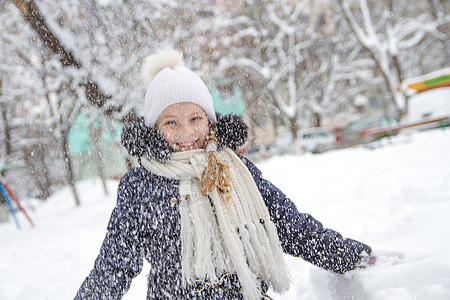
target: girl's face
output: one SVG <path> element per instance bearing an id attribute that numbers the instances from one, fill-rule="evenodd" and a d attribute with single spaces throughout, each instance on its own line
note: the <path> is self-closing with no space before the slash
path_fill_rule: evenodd
<path id="1" fill-rule="evenodd" d="M 169 144 L 173 151 L 178 152 L 202 148 L 205 143 L 209 129 L 209 122 L 205 112 L 199 105 L 189 102 L 183 102 L 170 105 L 161 113 L 156 123 L 156 127 L 160 131 L 164 138 Z"/>

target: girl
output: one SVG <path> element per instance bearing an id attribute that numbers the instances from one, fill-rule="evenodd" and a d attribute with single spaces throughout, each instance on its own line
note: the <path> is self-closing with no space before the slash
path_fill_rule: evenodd
<path id="1" fill-rule="evenodd" d="M 265 295 L 270 286 L 276 293 L 282 293 L 289 289 L 288 272 L 283 260 L 283 252 L 300 257 L 322 268 L 341 274 L 366 264 L 371 250 L 369 246 L 353 240 L 343 238 L 337 232 L 327 229 L 308 214 L 299 213 L 293 203 L 276 187 L 261 177 L 261 173 L 248 159 L 236 155 L 234 151 L 245 142 L 247 131 L 245 124 L 236 116 L 217 117 L 214 111 L 213 102 L 206 86 L 199 77 L 183 65 L 182 54 L 174 50 L 160 50 L 144 60 L 143 72 L 148 81 L 143 118 L 131 123 L 124 130 L 121 141 L 131 155 L 138 157 L 141 167 L 130 170 L 121 180 L 118 190 L 117 205 L 112 214 L 108 227 L 108 231 L 93 269 L 80 288 L 75 299 L 120 299 L 130 286 L 132 278 L 140 274 L 144 256 L 152 266 L 148 279 L 147 299 L 269 299 Z"/>

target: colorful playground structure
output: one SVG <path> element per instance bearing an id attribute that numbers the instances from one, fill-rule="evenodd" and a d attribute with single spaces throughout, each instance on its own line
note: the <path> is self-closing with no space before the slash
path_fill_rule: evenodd
<path id="1" fill-rule="evenodd" d="M 23 207 L 18 200 L 18 199 L 12 191 L 6 182 L 4 178 L 0 176 L 0 203 L 4 202 L 8 208 L 16 225 L 18 229 L 20 229 L 20 225 L 18 220 L 16 214 L 15 210 L 11 203 L 11 199 L 14 202 L 18 209 L 22 212 L 33 227 L 34 227 L 34 224 L 29 216 Z"/>

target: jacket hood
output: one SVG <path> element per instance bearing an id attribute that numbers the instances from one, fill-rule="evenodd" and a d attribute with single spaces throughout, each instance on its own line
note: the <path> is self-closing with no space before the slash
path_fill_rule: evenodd
<path id="1" fill-rule="evenodd" d="M 143 117 L 139 117 L 126 125 L 122 133 L 121 142 L 131 156 L 141 157 L 145 157 L 149 159 L 155 159 L 163 162 L 170 160 L 172 153 L 170 146 L 160 133 L 154 126 L 150 127 L 145 125 L 145 121 Z M 235 150 L 245 143 L 248 133 L 248 129 L 241 117 L 234 115 L 229 115 L 225 116 L 218 116 L 215 125 L 215 132 L 220 147 L 228 147 Z"/>

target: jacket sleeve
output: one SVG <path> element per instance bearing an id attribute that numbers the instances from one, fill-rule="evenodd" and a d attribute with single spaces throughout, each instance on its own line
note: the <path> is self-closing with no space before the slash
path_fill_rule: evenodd
<path id="1" fill-rule="evenodd" d="M 125 175 L 119 184 L 118 193 L 117 205 L 113 211 L 108 226 L 108 230 L 93 268 L 89 275 L 84 281 L 75 297 L 76 300 L 87 299 L 120 299 L 129 288 L 132 278 L 138 275 L 142 269 L 143 260 L 142 241 L 139 229 L 139 204 L 133 204 L 133 185 L 129 181 L 129 176 Z"/>
<path id="2" fill-rule="evenodd" d="M 271 183 L 261 177 L 261 172 L 248 160 L 243 157 L 243 162 L 246 164 L 254 178 L 268 209 L 272 220 L 276 226 L 282 248 L 285 253 L 301 258 L 317 266 L 333 272 L 341 274 L 354 269 L 362 262 L 362 258 L 370 254 L 372 249 L 369 246 L 357 241 L 343 238 L 339 233 L 333 230 L 324 228 L 320 222 L 316 220 L 309 214 L 299 213 L 293 202 L 289 199 L 276 187 Z"/>

